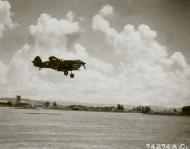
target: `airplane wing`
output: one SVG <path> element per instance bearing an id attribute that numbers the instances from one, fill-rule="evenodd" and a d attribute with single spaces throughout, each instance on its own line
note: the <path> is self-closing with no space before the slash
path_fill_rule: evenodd
<path id="1" fill-rule="evenodd" d="M 79 60 L 64 60 L 63 62 L 65 66 L 69 69 L 69 71 L 75 70 L 79 70 L 79 69 L 82 65 L 85 69 L 85 63 L 83 61 Z"/>

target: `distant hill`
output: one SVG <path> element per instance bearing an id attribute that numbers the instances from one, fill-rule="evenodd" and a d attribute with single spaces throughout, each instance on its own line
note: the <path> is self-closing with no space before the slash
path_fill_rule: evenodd
<path id="1" fill-rule="evenodd" d="M 61 106 L 78 105 L 88 106 L 97 107 L 102 107 L 115 106 L 116 108 L 117 104 L 106 104 L 90 103 L 81 102 L 69 101 L 57 100 L 56 103 Z M 182 111 L 182 107 L 168 107 L 152 105 L 151 107 L 150 105 L 151 110 L 155 112 L 173 112 L 174 110 L 174 108 L 177 112 L 181 112 Z M 31 105 L 44 105 L 44 103 L 49 102 L 51 106 L 52 105 L 54 101 L 44 100 L 37 100 L 25 98 L 21 98 L 22 102 L 25 102 Z M 16 102 L 16 98 L 0 98 L 0 101 L 5 101 L 3 102 L 8 101 L 6 102 L 10 101 L 13 104 L 17 103 Z M 129 109 L 133 109 L 134 106 L 132 105 L 123 105 L 126 110 Z"/>

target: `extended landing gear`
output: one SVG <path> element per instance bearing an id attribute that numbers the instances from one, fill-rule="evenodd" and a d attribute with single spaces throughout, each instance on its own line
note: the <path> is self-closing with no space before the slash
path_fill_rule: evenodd
<path id="1" fill-rule="evenodd" d="M 67 76 L 68 75 L 68 71 L 64 71 L 64 75 Z"/>
<path id="2" fill-rule="evenodd" d="M 68 76 L 69 72 L 68 71 L 64 71 L 64 75 L 67 76 Z M 70 78 L 74 78 L 74 75 L 71 70 Z"/>
<path id="3" fill-rule="evenodd" d="M 74 78 L 74 74 L 72 72 L 70 75 L 70 78 Z"/>

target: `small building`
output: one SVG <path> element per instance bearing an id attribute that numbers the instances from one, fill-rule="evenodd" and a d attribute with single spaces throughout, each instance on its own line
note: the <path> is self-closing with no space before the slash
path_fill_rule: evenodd
<path id="1" fill-rule="evenodd" d="M 22 103 L 21 96 L 17 95 L 16 98 L 16 105 L 20 105 L 18 104 Z"/>
<path id="2" fill-rule="evenodd" d="M 17 95 L 16 98 L 16 102 L 15 106 L 20 107 L 27 108 L 31 108 L 32 107 L 29 103 L 25 102 L 22 101 L 21 96 Z"/>

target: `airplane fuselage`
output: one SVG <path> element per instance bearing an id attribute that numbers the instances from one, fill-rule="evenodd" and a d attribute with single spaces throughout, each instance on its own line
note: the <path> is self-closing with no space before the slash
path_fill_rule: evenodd
<path id="1" fill-rule="evenodd" d="M 72 74 L 72 71 L 80 70 L 79 69 L 82 65 L 85 69 L 85 62 L 84 62 L 80 60 L 65 60 L 59 59 L 53 56 L 49 57 L 49 61 L 44 61 L 43 63 L 41 59 L 38 55 L 34 60 L 35 61 L 32 61 L 34 66 L 37 67 L 39 67 L 39 69 L 44 68 L 49 68 L 59 71 L 63 71 L 65 75 L 68 75 L 68 72 L 71 71 L 71 75 L 69 76 L 74 77 L 74 74 Z"/>

